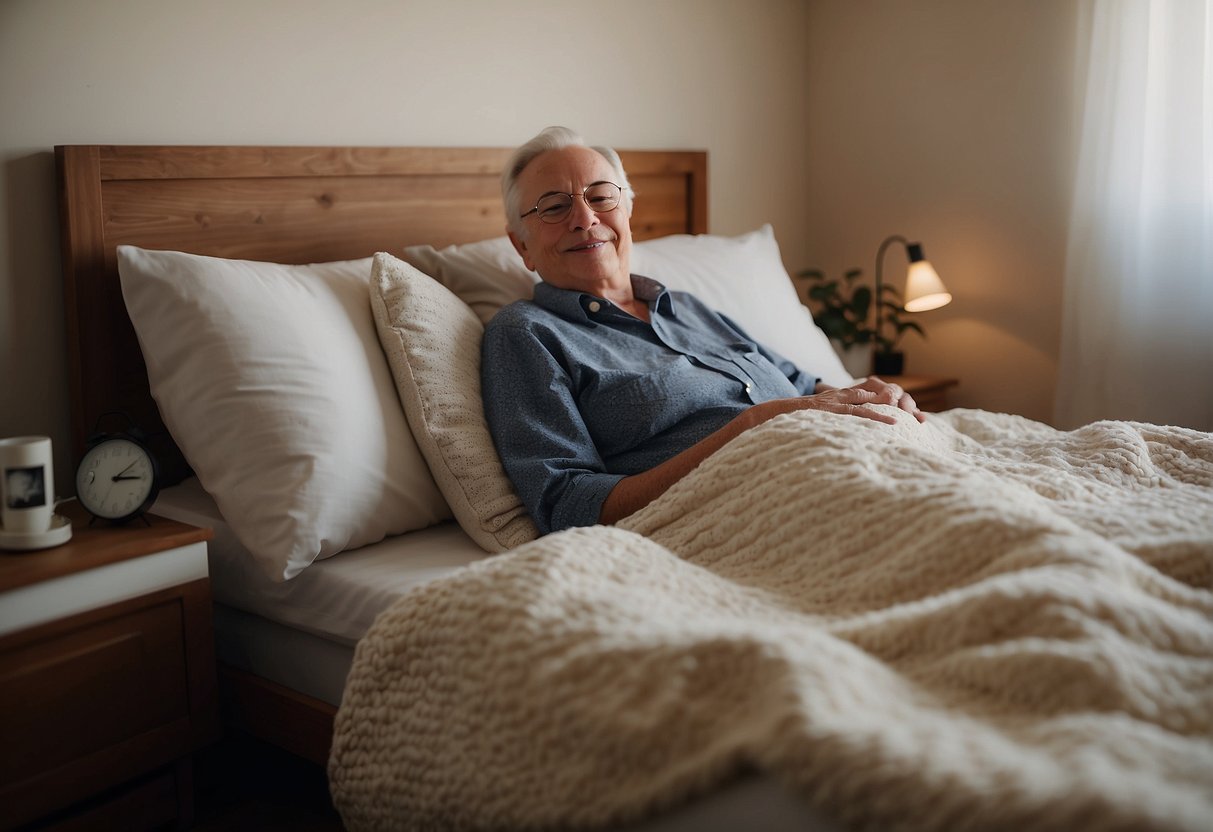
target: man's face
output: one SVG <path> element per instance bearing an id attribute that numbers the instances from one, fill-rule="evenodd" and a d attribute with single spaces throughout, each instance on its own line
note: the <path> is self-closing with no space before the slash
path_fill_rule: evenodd
<path id="1" fill-rule="evenodd" d="M 631 233 L 626 199 L 611 212 L 596 214 L 580 196 L 586 187 L 598 182 L 616 182 L 617 176 L 606 159 L 588 147 L 569 147 L 543 153 L 532 160 L 519 176 L 518 185 L 520 213 L 528 212 L 546 193 L 576 193 L 570 213 L 559 223 L 547 224 L 533 214 L 522 220 L 523 227 L 520 235 L 510 234 L 511 239 L 529 269 L 535 270 L 548 283 L 558 287 L 605 294 L 607 289 L 629 285 Z"/>

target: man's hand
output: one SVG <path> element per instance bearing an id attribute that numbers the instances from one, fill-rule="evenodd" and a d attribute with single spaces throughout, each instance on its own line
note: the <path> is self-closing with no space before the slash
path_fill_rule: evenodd
<path id="1" fill-rule="evenodd" d="M 849 390 L 867 392 L 874 394 L 875 398 L 861 402 L 865 404 L 881 404 L 892 405 L 913 415 L 920 422 L 925 421 L 925 415 L 917 406 L 913 398 L 898 385 L 883 380 L 875 376 L 866 378 L 863 382 L 848 388 L 835 388 L 820 382 L 815 391 L 815 396 L 838 390 L 844 391 Z"/>
<path id="2" fill-rule="evenodd" d="M 918 408 L 912 397 L 899 386 L 875 377 L 869 377 L 859 384 L 843 388 L 836 388 L 824 383 L 818 384 L 813 395 L 799 399 L 787 400 L 791 402 L 804 402 L 801 406 L 789 407 L 785 412 L 801 409 L 815 409 L 858 416 L 889 424 L 896 423 L 895 417 L 870 406 L 879 404 L 893 406 L 912 414 L 920 422 L 925 421 L 925 415 Z"/>

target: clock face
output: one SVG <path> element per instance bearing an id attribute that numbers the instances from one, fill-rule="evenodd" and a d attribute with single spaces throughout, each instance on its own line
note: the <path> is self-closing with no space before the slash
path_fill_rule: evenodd
<path id="1" fill-rule="evenodd" d="M 158 490 L 155 462 L 148 451 L 136 442 L 121 437 L 106 439 L 90 448 L 85 454 L 78 467 L 76 481 L 77 496 L 84 508 L 95 516 L 111 520 L 124 520 L 149 508 Z"/>

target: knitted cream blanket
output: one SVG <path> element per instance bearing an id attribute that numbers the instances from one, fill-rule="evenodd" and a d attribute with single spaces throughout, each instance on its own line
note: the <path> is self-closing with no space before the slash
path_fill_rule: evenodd
<path id="1" fill-rule="evenodd" d="M 780 417 L 727 445 L 660 499 L 616 528 L 579 529 L 551 535 L 416 591 L 382 614 L 359 646 L 336 723 L 330 773 L 334 800 L 350 830 L 576 828 L 622 821 L 692 798 L 746 768 L 764 769 L 799 791 L 807 803 L 845 826 L 890 829 L 1127 829 L 1213 829 L 1213 434 L 1111 421 L 1064 433 L 1017 417 L 956 410 L 921 425 L 907 419 L 892 427 L 851 417 L 809 412 Z"/>

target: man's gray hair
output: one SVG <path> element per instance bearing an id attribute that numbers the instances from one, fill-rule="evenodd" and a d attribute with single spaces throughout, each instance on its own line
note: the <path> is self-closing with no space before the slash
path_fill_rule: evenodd
<path id="1" fill-rule="evenodd" d="M 502 192 L 508 228 L 516 234 L 521 235 L 523 224 L 519 215 L 523 211 L 519 203 L 518 178 L 524 169 L 538 156 L 546 152 L 573 146 L 588 147 L 603 156 L 613 169 L 616 177 L 615 183 L 622 188 L 622 207 L 630 213 L 633 195 L 629 182 L 618 153 L 610 147 L 588 145 L 579 134 L 567 127 L 552 126 L 546 128 L 533 138 L 516 149 L 508 159 L 502 174 Z"/>

